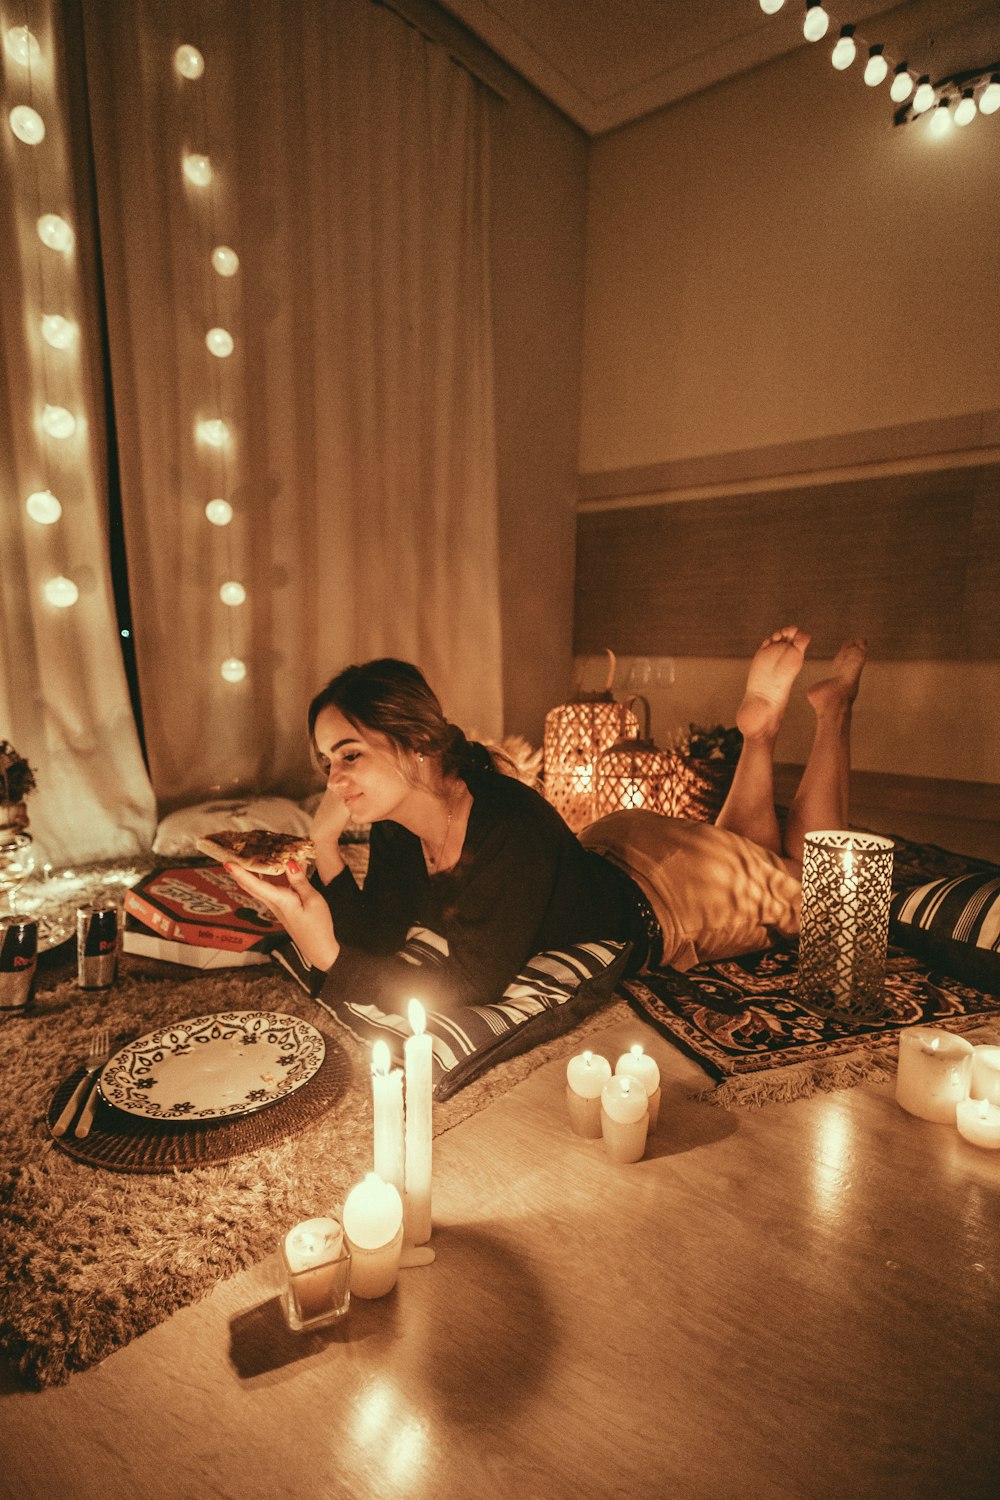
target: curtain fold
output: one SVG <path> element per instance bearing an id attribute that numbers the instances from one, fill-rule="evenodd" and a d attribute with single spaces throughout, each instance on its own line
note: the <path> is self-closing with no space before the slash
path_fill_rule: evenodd
<path id="1" fill-rule="evenodd" d="M 144 723 L 151 773 L 161 809 L 216 792 L 283 790 L 297 795 L 312 785 L 304 743 L 304 708 L 315 689 L 346 662 L 392 653 L 418 662 L 457 721 L 490 736 L 501 730 L 499 586 L 488 262 L 488 114 L 481 88 L 440 49 L 370 0 L 185 4 L 169 0 L 138 0 L 126 7 L 86 7 L 83 12 L 126 538 Z M 173 56 L 182 42 L 199 48 L 206 68 L 196 80 L 179 76 Z M 181 169 L 185 155 L 208 157 L 212 182 L 193 184 Z M 236 250 L 239 272 L 223 277 L 212 268 L 212 250 L 222 244 Z M 199 422 L 223 420 L 229 434 L 218 448 L 197 435 Z M 213 327 L 233 336 L 233 353 L 218 359 L 205 345 Z M 211 525 L 204 508 L 214 498 L 233 507 L 229 526 Z M 227 581 L 246 589 L 246 603 L 226 606 L 218 592 Z M 242 680 L 224 680 L 223 661 L 244 663 Z"/>
<path id="2" fill-rule="evenodd" d="M 3 80 L 0 167 L 0 506 L 3 522 L 0 561 L 0 736 L 9 739 L 34 767 L 38 783 L 27 804 L 38 863 L 62 864 L 135 854 L 148 847 L 155 824 L 155 806 L 137 737 L 120 649 L 109 563 L 104 392 L 85 118 L 78 75 L 65 42 L 61 9 L 44 0 L 25 7 L 0 6 Z M 36 144 L 25 143 L 11 129 L 10 112 L 22 106 L 36 110 L 45 134 Z M 63 249 L 39 238 L 38 221 L 44 215 L 55 215 L 71 241 Z M 68 436 L 52 436 L 44 425 L 45 408 L 61 408 L 74 428 Z M 42 335 L 43 316 L 66 320 L 49 328 L 50 343 Z M 27 21 L 33 41 L 20 33 Z"/>

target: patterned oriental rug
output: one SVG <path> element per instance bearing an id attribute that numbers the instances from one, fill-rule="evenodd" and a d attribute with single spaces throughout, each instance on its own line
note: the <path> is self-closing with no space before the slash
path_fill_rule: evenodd
<path id="1" fill-rule="evenodd" d="M 682 974 L 667 969 L 624 982 L 630 1007 L 708 1072 L 715 1085 L 701 1097 L 725 1107 L 757 1106 L 895 1076 L 899 1029 L 917 1024 L 936 1025 L 953 1032 L 980 1032 L 976 1040 L 1000 1042 L 1000 997 L 975 990 L 899 948 L 889 947 L 883 1016 L 869 1023 L 823 1017 L 803 1006 L 797 996 L 797 944 L 697 968 Z M 957 876 L 990 866 L 938 848 L 895 838 L 893 885 L 896 891 L 941 877 Z"/>

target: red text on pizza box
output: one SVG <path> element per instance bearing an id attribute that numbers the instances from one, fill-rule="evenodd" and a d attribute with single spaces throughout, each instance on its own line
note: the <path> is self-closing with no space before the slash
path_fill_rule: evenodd
<path id="1" fill-rule="evenodd" d="M 265 907 L 253 901 L 220 866 L 168 868 L 151 873 L 126 892 L 124 908 L 153 931 L 169 939 L 199 946 L 241 951 L 271 948 L 285 933 Z"/>

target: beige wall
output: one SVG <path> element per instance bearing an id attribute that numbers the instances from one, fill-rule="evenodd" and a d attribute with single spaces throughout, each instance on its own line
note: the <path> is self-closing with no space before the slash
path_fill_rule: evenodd
<path id="1" fill-rule="evenodd" d="M 887 94 L 835 73 L 815 49 L 804 50 L 592 143 L 590 166 L 580 462 L 583 475 L 793 443 L 995 410 L 1000 404 L 997 204 L 1000 200 L 1000 115 L 935 141 L 922 123 L 894 130 Z M 861 769 L 1000 782 L 1000 663 L 912 663 L 874 666 L 857 712 L 855 764 Z M 732 718 L 743 663 L 688 658 L 678 664 L 678 685 L 655 726 L 666 732 L 670 720 Z M 808 717 L 795 710 L 778 754 L 801 761 L 808 743 Z"/>

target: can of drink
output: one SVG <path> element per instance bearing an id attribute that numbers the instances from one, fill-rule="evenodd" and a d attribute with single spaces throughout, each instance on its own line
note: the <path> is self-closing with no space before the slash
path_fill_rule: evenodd
<path id="1" fill-rule="evenodd" d="M 24 1010 L 30 1003 L 34 994 L 38 944 L 38 923 L 33 919 L 14 919 L 0 927 L 0 1014 Z"/>
<path id="2" fill-rule="evenodd" d="M 113 984 L 117 969 L 119 922 L 117 905 L 113 904 L 79 907 L 77 913 L 78 984 L 81 988 L 92 989 L 107 988 Z"/>

